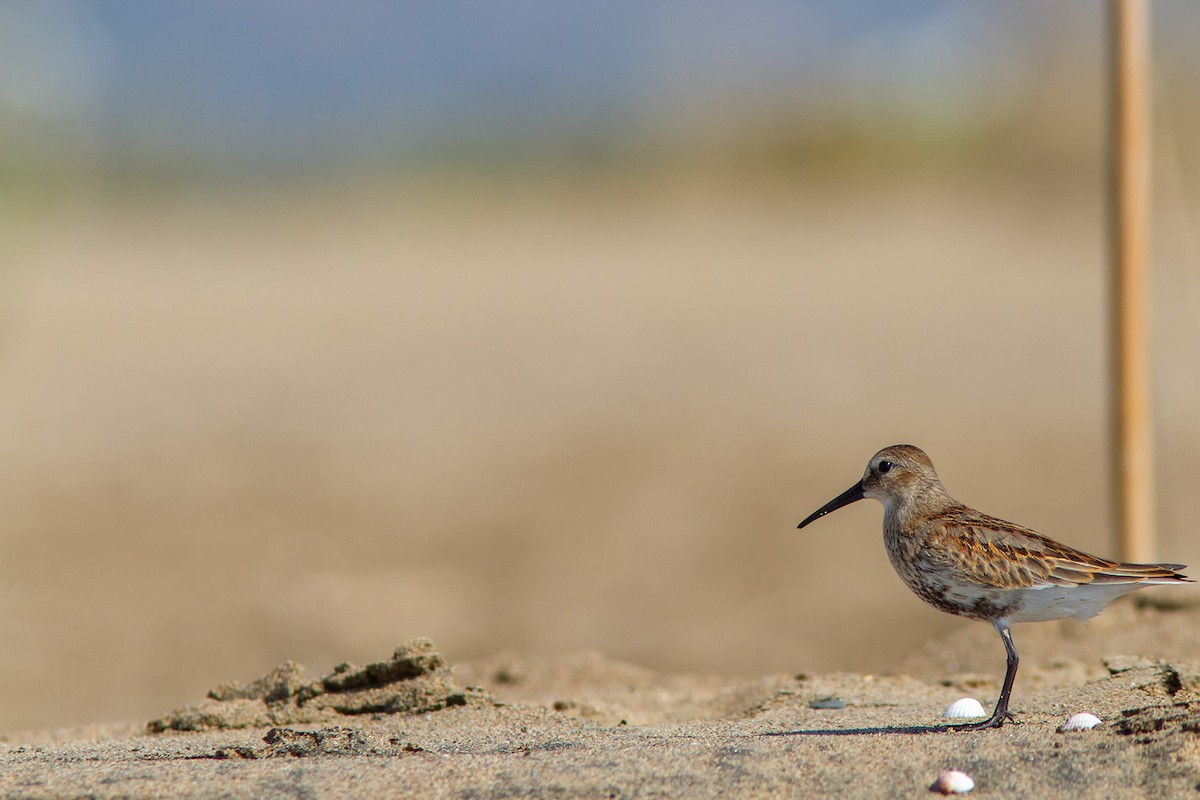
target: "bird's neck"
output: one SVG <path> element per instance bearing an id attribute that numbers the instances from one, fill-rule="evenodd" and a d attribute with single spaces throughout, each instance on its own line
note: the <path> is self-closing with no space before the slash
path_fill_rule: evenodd
<path id="1" fill-rule="evenodd" d="M 902 530 L 910 528 L 916 521 L 938 514 L 948 508 L 959 505 L 957 501 L 949 495 L 940 482 L 924 484 L 915 491 L 907 492 L 900 496 L 889 497 L 884 503 L 885 521 L 888 527 Z"/>

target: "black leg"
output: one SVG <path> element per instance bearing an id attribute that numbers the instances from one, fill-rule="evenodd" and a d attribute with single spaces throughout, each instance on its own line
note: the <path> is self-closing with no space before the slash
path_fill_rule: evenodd
<path id="1" fill-rule="evenodd" d="M 997 704 L 990 718 L 980 722 L 954 726 L 947 726 L 949 730 L 963 731 L 970 730 L 978 730 L 1001 727 L 1006 721 L 1015 721 L 1014 717 L 1008 711 L 1008 705 L 1019 662 L 1019 658 L 1011 637 L 1011 632 L 1008 624 L 1000 621 L 995 621 L 994 625 L 1000 634 L 1006 650 L 1007 658 L 1005 675 Z"/>

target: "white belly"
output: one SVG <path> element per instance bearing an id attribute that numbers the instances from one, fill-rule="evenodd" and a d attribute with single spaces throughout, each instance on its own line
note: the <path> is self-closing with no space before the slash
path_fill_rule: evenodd
<path id="1" fill-rule="evenodd" d="M 1012 622 L 1027 622 L 1048 621 L 1072 617 L 1083 620 L 1093 617 L 1119 596 L 1146 586 L 1146 583 L 1124 583 L 1120 584 L 1082 585 L 1065 587 L 1059 586 L 1045 586 L 1011 591 L 1015 601 L 1005 618 Z"/>

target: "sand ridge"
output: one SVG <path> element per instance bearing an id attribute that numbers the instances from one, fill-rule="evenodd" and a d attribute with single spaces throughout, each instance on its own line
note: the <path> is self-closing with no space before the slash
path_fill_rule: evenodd
<path id="1" fill-rule="evenodd" d="M 316 680 L 303 679 L 303 667 L 288 661 L 247 685 L 235 682 L 215 687 L 204 701 L 183 707 L 146 723 L 149 734 L 167 731 L 197 731 L 336 721 L 339 717 L 366 714 L 413 714 L 433 711 L 451 706 L 495 702 L 485 691 L 476 687 L 461 689 L 452 681 L 446 661 L 426 637 L 399 645 L 390 659 L 361 667 L 348 663 L 339 664 L 328 674 Z"/>

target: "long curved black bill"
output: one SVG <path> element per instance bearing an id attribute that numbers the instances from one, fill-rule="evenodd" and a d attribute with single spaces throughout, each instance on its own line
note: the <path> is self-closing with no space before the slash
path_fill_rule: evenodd
<path id="1" fill-rule="evenodd" d="M 803 528 L 812 522 L 834 511 L 864 498 L 864 492 L 861 480 L 816 511 L 799 524 L 797 528 Z"/>

